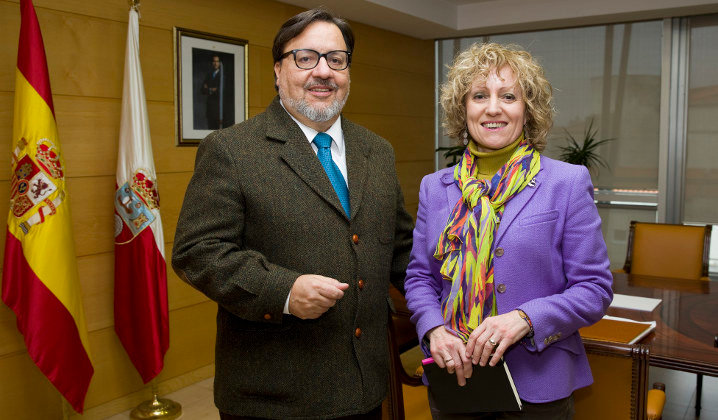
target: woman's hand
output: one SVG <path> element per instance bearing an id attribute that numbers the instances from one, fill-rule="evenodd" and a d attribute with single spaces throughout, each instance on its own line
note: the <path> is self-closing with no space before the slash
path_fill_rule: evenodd
<path id="1" fill-rule="evenodd" d="M 458 385 L 463 386 L 466 384 L 466 378 L 470 378 L 473 368 L 470 357 L 467 357 L 465 346 L 462 340 L 448 331 L 442 325 L 429 331 L 430 349 L 432 357 L 439 367 L 446 368 L 449 373 L 456 373 Z"/>
<path id="2" fill-rule="evenodd" d="M 530 329 L 527 323 L 520 317 L 518 309 L 504 314 L 490 317 L 483 320 L 479 326 L 471 333 L 469 339 L 466 344 L 465 356 L 472 360 L 473 364 L 479 364 L 484 367 L 493 352 L 489 365 L 494 367 L 499 361 L 508 347 L 512 345 L 529 333 Z"/>

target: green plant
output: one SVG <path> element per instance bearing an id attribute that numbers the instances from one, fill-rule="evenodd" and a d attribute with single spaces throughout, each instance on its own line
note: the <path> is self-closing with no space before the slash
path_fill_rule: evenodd
<path id="1" fill-rule="evenodd" d="M 452 159 L 446 164 L 446 168 L 457 164 L 464 152 L 467 146 L 461 144 L 457 145 L 448 147 L 440 147 L 435 150 L 438 152 L 444 152 L 443 155 L 445 159 Z"/>
<path id="2" fill-rule="evenodd" d="M 581 143 L 575 138 L 568 131 L 564 129 L 567 136 L 568 146 L 560 146 L 561 154 L 560 159 L 568 163 L 586 166 L 589 169 L 597 168 L 597 166 L 609 167 L 605 159 L 598 154 L 597 150 L 600 145 L 614 140 L 613 138 L 598 140 L 595 138 L 599 128 L 594 128 L 593 123 L 593 119 L 591 119 L 584 132 L 583 138 Z"/>

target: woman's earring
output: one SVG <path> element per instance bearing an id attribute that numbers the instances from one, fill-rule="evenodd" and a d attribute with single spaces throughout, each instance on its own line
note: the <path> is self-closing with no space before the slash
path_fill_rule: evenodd
<path id="1" fill-rule="evenodd" d="M 468 144 L 468 130 L 464 130 L 462 136 L 462 142 L 464 146 L 467 146 Z"/>

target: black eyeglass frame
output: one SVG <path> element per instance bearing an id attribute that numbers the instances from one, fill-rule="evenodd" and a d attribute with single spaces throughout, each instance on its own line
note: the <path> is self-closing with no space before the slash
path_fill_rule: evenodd
<path id="1" fill-rule="evenodd" d="M 322 54 L 315 50 L 311 49 L 295 49 L 283 53 L 279 58 L 279 62 L 290 55 L 293 55 L 294 61 L 297 68 L 304 70 L 310 70 L 315 68 L 320 62 L 322 57 L 324 57 L 328 67 L 333 70 L 337 71 L 341 71 L 346 69 L 350 66 L 352 53 L 350 51 L 342 50 L 333 50 Z M 301 51 L 309 51 L 319 55 L 316 63 L 314 66 L 307 68 L 300 67 L 296 59 L 296 54 Z M 331 67 L 329 63 L 328 56 L 331 54 L 337 52 L 347 53 L 347 57 L 346 66 L 340 69 L 336 69 Z"/>

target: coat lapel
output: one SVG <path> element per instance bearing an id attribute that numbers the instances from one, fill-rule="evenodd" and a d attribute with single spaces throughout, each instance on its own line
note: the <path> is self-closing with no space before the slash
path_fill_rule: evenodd
<path id="1" fill-rule="evenodd" d="M 459 188 L 455 183 L 453 175 L 453 170 L 442 175 L 441 180 L 444 185 L 445 185 L 447 198 L 447 206 L 450 215 L 453 210 L 456 204 L 461 198 L 461 192 Z"/>
<path id="2" fill-rule="evenodd" d="M 348 185 L 352 218 L 357 214 L 361 206 L 363 194 L 369 173 L 368 168 L 368 158 L 370 151 L 368 147 L 366 139 L 362 136 L 361 131 L 357 129 L 356 125 L 345 118 L 342 118 L 342 127 L 346 150 L 346 156 Z"/>
<path id="3" fill-rule="evenodd" d="M 518 215 L 540 187 L 543 165 L 542 167 L 531 182 L 526 187 L 513 197 L 510 200 L 506 205 L 503 215 L 500 222 L 497 234 L 494 239 L 494 244 L 498 244 L 502 237 L 511 225 L 516 219 Z"/>
<path id="4" fill-rule="evenodd" d="M 326 173 L 302 131 L 283 108 L 277 96 L 267 110 L 268 120 L 266 135 L 269 140 L 285 143 L 280 152 L 280 156 L 297 175 L 302 180 L 337 211 L 344 215 L 344 210 L 334 189 Z"/>

